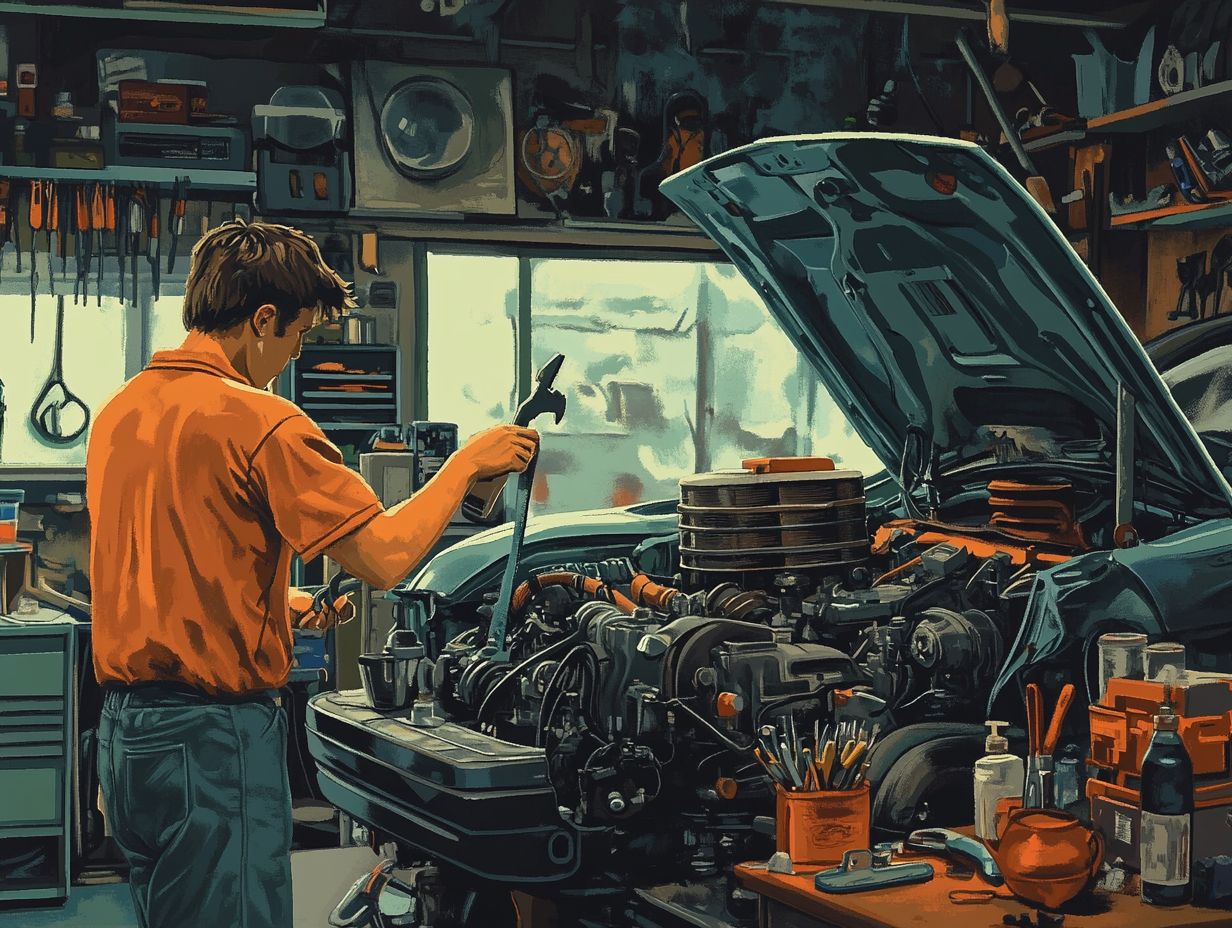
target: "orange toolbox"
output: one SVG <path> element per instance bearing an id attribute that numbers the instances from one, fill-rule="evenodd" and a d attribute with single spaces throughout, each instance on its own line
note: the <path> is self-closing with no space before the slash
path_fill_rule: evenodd
<path id="1" fill-rule="evenodd" d="M 1112 678 L 1100 703 L 1089 706 L 1090 738 L 1090 764 L 1112 773 L 1112 782 L 1119 786 L 1136 786 L 1142 763 L 1152 737 L 1154 716 L 1168 697 L 1163 683 L 1140 680 Z M 1232 735 L 1232 679 L 1223 676 L 1194 674 L 1197 679 L 1170 685 L 1172 706 L 1179 717 L 1179 733 L 1191 758 L 1195 777 L 1227 775 L 1232 771 L 1229 760 L 1229 740 Z"/>

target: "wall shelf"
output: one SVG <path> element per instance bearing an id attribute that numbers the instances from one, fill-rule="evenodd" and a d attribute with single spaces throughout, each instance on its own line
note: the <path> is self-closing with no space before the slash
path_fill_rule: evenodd
<path id="1" fill-rule="evenodd" d="M 1088 134 L 1132 133 L 1152 130 L 1187 119 L 1198 114 L 1206 108 L 1232 101 L 1232 79 L 1212 84 L 1139 105 L 1128 109 L 1089 119 L 1087 123 Z"/>
<path id="2" fill-rule="evenodd" d="M 64 169 L 11 165 L 0 165 L 0 178 L 47 180 L 60 183 L 115 183 L 127 186 L 140 185 L 172 188 L 177 181 L 188 181 L 191 189 L 227 192 L 253 192 L 256 188 L 256 174 L 252 172 L 185 168 L 181 169 L 116 165 L 97 170 L 79 169 Z"/>
<path id="3" fill-rule="evenodd" d="M 212 8 L 206 4 L 187 4 L 128 0 L 123 7 L 66 3 L 54 4 L 3 1 L 0 5 L 0 14 L 25 14 L 62 17 L 191 24 L 236 25 L 289 28 L 319 28 L 324 26 L 326 18 L 323 0 L 316 10 L 276 10 L 268 6 L 254 5 L 249 10 L 242 4 Z"/>
<path id="4" fill-rule="evenodd" d="M 1232 200 L 1200 204 L 1182 203 L 1154 210 L 1150 210 L 1110 217 L 1110 226 L 1114 229 L 1142 230 L 1147 229 L 1196 229 L 1232 225 Z"/>

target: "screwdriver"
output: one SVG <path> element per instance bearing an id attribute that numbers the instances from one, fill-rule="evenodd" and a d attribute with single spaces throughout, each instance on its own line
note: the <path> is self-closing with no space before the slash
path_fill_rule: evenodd
<path id="1" fill-rule="evenodd" d="M 119 257 L 119 238 L 117 220 L 116 186 L 114 182 L 106 185 L 105 229 L 111 233 L 115 242 L 117 261 L 122 264 Z M 101 280 L 105 254 L 100 244 L 99 269 L 100 275 L 99 297 L 101 302 Z M 123 288 L 121 284 L 120 291 L 120 297 L 122 301 Z"/>
<path id="2" fill-rule="evenodd" d="M 153 297 L 156 301 L 158 297 L 160 286 L 160 218 L 158 212 L 158 203 L 157 190 L 151 196 L 148 209 L 149 221 L 147 252 L 147 256 L 151 266 L 152 277 Z"/>
<path id="3" fill-rule="evenodd" d="M 88 272 L 88 261 L 86 255 L 86 240 L 89 236 L 90 218 L 88 191 L 84 184 L 77 188 L 75 202 L 76 227 L 75 232 L 76 264 L 76 273 L 74 291 L 74 304 L 76 305 L 79 295 L 85 300 L 86 276 Z"/>
<path id="4" fill-rule="evenodd" d="M 45 199 L 46 211 L 45 225 L 46 229 L 49 293 L 55 297 L 54 269 L 53 260 L 52 234 L 54 230 L 59 238 L 59 210 L 58 187 L 52 182 L 48 180 Z"/>
<path id="5" fill-rule="evenodd" d="M 31 303 L 30 336 L 31 343 L 35 342 L 35 319 L 38 278 L 35 260 L 35 254 L 37 238 L 37 232 L 42 228 L 44 219 L 44 188 L 41 181 L 33 180 L 30 185 L 29 220 L 31 235 L 30 269 L 31 277 Z"/>
<path id="6" fill-rule="evenodd" d="M 95 183 L 94 188 L 91 209 L 91 225 L 97 236 L 97 251 L 91 246 L 91 259 L 97 253 L 97 279 L 96 296 L 97 306 L 101 307 L 101 293 L 103 284 L 104 230 L 107 222 L 105 192 L 103 183 Z"/>
<path id="7" fill-rule="evenodd" d="M 186 198 L 188 179 L 184 180 L 181 187 L 181 181 L 177 178 L 173 194 L 173 200 L 168 212 L 168 224 L 171 234 L 171 245 L 167 265 L 167 273 L 173 273 L 176 259 L 179 238 L 183 231 L 186 208 Z"/>
<path id="8" fill-rule="evenodd" d="M 8 243 L 10 235 L 11 205 L 10 200 L 10 182 L 6 179 L 0 179 L 0 273 L 2 273 L 4 246 Z"/>
<path id="9" fill-rule="evenodd" d="M 136 188 L 130 198 L 127 228 L 129 233 L 129 251 L 131 262 L 132 286 L 132 302 L 135 307 L 138 301 L 138 257 L 140 250 L 140 239 L 145 227 L 144 204 L 144 188 Z"/>

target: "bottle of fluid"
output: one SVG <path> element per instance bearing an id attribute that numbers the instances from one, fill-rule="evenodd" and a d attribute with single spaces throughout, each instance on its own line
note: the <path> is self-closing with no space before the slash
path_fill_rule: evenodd
<path id="1" fill-rule="evenodd" d="M 1154 719 L 1154 732 L 1142 765 L 1141 778 L 1140 872 L 1143 902 L 1158 905 L 1179 905 L 1191 900 L 1190 850 L 1194 784 L 1192 762 L 1178 733 L 1178 718 L 1166 702 Z"/>
<path id="2" fill-rule="evenodd" d="M 988 721 L 985 725 L 991 730 L 985 741 L 987 754 L 975 762 L 974 773 L 975 825 L 977 836 L 985 840 L 997 840 L 996 815 L 998 801 L 1004 798 L 1022 796 L 1024 787 L 1024 764 L 1023 759 L 1009 753 L 1009 741 L 999 730 L 1008 726 L 1008 722 Z"/>

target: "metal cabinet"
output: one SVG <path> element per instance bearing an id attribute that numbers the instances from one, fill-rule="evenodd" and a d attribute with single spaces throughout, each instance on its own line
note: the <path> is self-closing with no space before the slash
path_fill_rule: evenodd
<path id="1" fill-rule="evenodd" d="M 71 839 L 70 788 L 73 762 L 74 694 L 72 683 L 74 625 L 68 622 L 45 625 L 0 625 L 0 902 L 64 899 L 69 892 Z"/>

